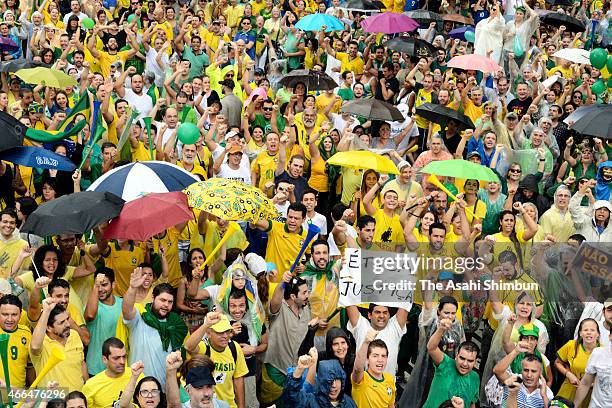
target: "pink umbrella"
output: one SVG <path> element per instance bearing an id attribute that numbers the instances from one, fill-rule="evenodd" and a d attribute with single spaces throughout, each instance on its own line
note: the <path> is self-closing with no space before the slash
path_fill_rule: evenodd
<path id="1" fill-rule="evenodd" d="M 390 12 L 385 12 L 383 13 L 375 14 L 364 20 L 361 24 L 365 32 L 372 33 L 380 33 L 391 34 L 414 31 L 419 27 L 419 23 L 408 16 L 402 14 Z"/>
<path id="2" fill-rule="evenodd" d="M 503 69 L 497 63 L 487 57 L 473 54 L 463 55 L 454 57 L 448 62 L 447 66 L 453 68 L 457 68 L 465 70 L 476 70 L 480 71 L 484 73 L 494 73 Z"/>

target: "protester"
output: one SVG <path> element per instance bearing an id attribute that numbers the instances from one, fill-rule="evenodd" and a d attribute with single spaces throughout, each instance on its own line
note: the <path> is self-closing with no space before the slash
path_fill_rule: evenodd
<path id="1" fill-rule="evenodd" d="M 439 407 L 572 405 L 602 407 L 609 401 L 609 351 L 612 320 L 610 260 L 612 236 L 611 27 L 610 1 L 434 1 L 126 0 L 1 0 L 0 5 L 0 332 L 0 352 L 14 389 L 53 381 L 69 394 L 47 403 L 47 407 L 253 407 L 282 406 Z M 91 197 L 104 197 L 104 202 L 87 208 Z M 46 375 L 39 375 L 46 363 L 55 364 Z M 384 257 L 383 269 L 372 266 Z"/>

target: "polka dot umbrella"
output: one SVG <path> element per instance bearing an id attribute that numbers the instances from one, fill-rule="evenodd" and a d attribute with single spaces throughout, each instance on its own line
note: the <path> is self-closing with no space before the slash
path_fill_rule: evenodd
<path id="1" fill-rule="evenodd" d="M 189 206 L 212 214 L 224 220 L 253 222 L 264 219 L 274 219 L 280 216 L 271 200 L 267 198 L 263 192 L 256 187 L 234 180 L 219 178 L 213 178 L 208 180 L 194 183 L 183 191 L 187 196 Z"/>

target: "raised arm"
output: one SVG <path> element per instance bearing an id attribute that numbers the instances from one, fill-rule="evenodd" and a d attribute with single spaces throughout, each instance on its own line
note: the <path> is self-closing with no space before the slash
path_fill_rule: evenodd
<path id="1" fill-rule="evenodd" d="M 371 342 L 375 339 L 379 332 L 375 330 L 370 328 L 368 332 L 365 337 L 364 341 L 358 351 L 354 362 L 354 366 L 351 377 L 352 382 L 358 384 L 362 382 L 364 375 L 365 368 L 367 359 L 367 350 Z"/>

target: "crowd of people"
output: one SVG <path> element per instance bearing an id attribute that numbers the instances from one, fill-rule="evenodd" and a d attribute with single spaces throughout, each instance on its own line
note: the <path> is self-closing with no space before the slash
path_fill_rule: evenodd
<path id="1" fill-rule="evenodd" d="M 610 61 L 601 68 L 553 56 L 560 51 L 612 50 L 612 12 L 609 1 L 473 0 L 349 0 L 178 0 L 0 0 L 0 113 L 13 116 L 28 130 L 22 146 L 42 147 L 74 162 L 75 171 L 31 167 L 0 159 L 0 335 L 2 404 L 65 408 L 354 407 L 362 408 L 573 407 L 612 407 L 612 294 L 609 269 L 588 269 L 575 262 L 580 247 L 611 254 L 612 230 L 612 145 L 607 127 L 598 135 L 580 134 L 563 120 L 580 107 L 609 103 Z M 279 217 L 246 223 L 193 209 L 194 219 L 171 227 L 143 242 L 108 238 L 106 222 L 83 234 L 40 236 L 19 231 L 32 214 L 60 197 L 80 193 L 105 174 L 134 162 L 170 162 L 203 181 L 223 177 L 256 187 L 273 202 Z M 422 268 L 417 278 L 441 284 L 436 291 L 418 287 L 405 308 L 368 303 L 339 306 L 341 271 L 345 269 L 347 249 L 412 252 L 432 258 L 465 257 L 483 260 L 461 271 Z M 431 163 L 459 159 L 493 170 L 497 181 L 446 176 L 436 183 L 420 170 Z M 381 11 L 413 15 L 421 26 L 411 32 L 392 34 L 363 29 L 361 21 Z M 392 161 L 397 171 L 327 163 L 336 153 L 368 151 Z M 59 88 L 20 79 L 19 68 L 35 66 L 51 68 L 74 78 L 75 86 Z M 344 108 L 354 101 L 382 101 L 398 109 L 404 120 L 389 120 L 347 113 Z M 450 59 L 464 55 L 487 58 L 501 67 L 493 72 L 448 67 Z M 426 42 L 436 51 L 426 55 L 396 51 L 386 41 L 407 36 Z M 457 119 L 429 120 L 416 111 L 424 104 L 438 105 L 469 117 L 472 126 Z M 314 13 L 338 19 L 342 29 L 301 30 L 298 22 Z M 532 290 L 495 289 L 457 290 L 454 283 L 538 284 Z M 199 128 L 197 140 L 186 144 L 179 129 L 189 123 Z M 319 90 L 308 77 L 330 77 L 339 86 Z M 24 392 L 36 378 L 40 389 L 57 391 L 53 398 Z M 320 230 L 292 269 L 313 223 Z M 547 23 L 543 17 L 552 12 L 567 17 L 568 25 Z M 303 79 L 286 80 L 300 69 L 308 70 Z M 59 349 L 66 358 L 53 365 Z"/>

